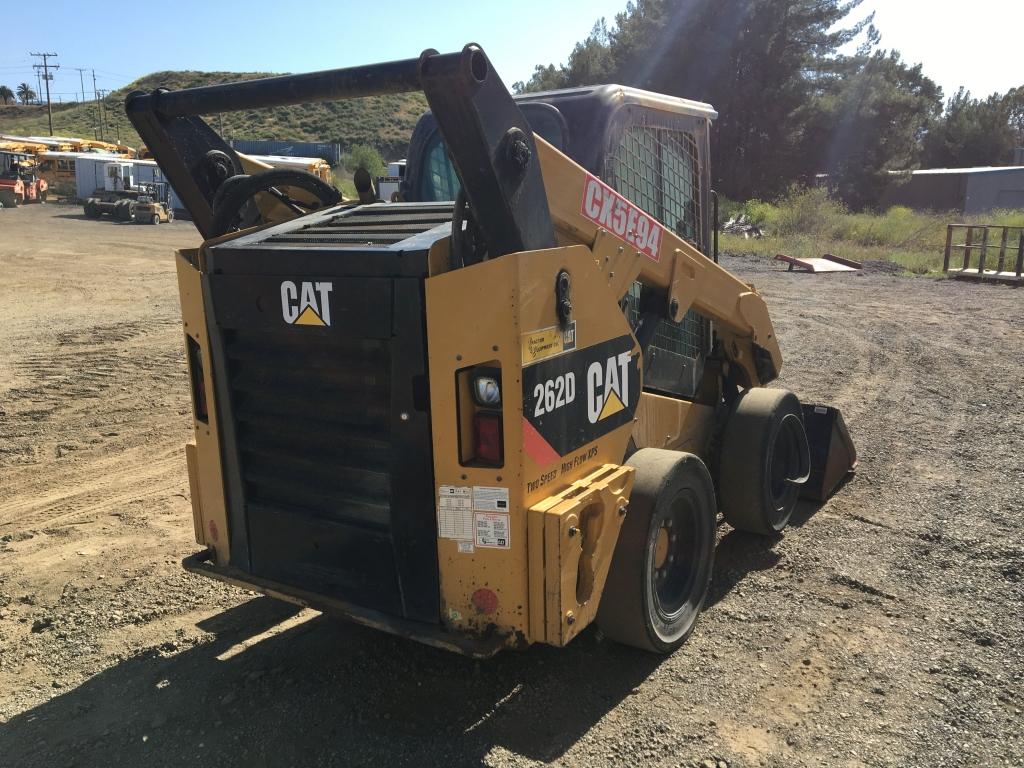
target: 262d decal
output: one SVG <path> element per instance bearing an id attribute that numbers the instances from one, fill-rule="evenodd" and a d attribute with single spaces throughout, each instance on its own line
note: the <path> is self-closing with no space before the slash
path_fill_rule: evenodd
<path id="1" fill-rule="evenodd" d="M 523 372 L 524 423 L 524 447 L 538 465 L 548 464 L 632 420 L 640 393 L 639 357 L 633 351 L 634 342 L 631 336 L 626 335 L 587 348 L 567 353 L 526 367 Z"/>

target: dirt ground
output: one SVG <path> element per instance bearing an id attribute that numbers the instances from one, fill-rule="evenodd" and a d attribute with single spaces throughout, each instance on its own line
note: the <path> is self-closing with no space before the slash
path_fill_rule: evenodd
<path id="1" fill-rule="evenodd" d="M 178 561 L 194 550 L 183 445 L 190 433 L 190 414 L 171 249 L 199 241 L 189 222 L 149 227 L 83 220 L 78 208 L 50 205 L 0 212 L 0 766 L 175 766 L 196 760 L 210 766 L 527 766 L 984 766 L 1024 764 L 1024 408 L 1024 293 L 1010 288 L 898 277 L 880 268 L 861 275 L 806 276 L 781 272 L 751 258 L 723 260 L 767 295 L 787 362 L 782 383 L 807 398 L 840 405 L 861 453 L 860 472 L 827 505 L 801 508 L 782 540 L 770 541 L 721 528 L 712 594 L 694 636 L 673 657 L 657 658 L 614 645 L 590 629 L 565 650 L 540 647 L 476 662 L 354 626 L 184 573 Z"/>

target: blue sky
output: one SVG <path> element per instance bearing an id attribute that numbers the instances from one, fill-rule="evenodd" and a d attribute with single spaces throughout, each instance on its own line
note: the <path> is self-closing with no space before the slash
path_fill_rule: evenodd
<path id="1" fill-rule="evenodd" d="M 86 95 L 92 94 L 91 69 L 96 69 L 97 88 L 113 90 L 148 72 L 166 69 L 301 71 L 332 68 L 417 56 L 423 49 L 456 50 L 469 40 L 482 44 L 507 85 L 528 77 L 537 63 L 562 62 L 602 15 L 611 21 L 627 0 L 518 0 L 514 2 L 398 0 L 353 2 L 309 0 L 299 3 L 263 0 L 233 2 L 185 0 L 131 4 L 118 11 L 111 5 L 110 22 L 94 11 L 85 15 L 81 1 L 51 0 L 31 13 L 32 20 L 23 24 L 12 19 L 16 35 L 7 35 L 0 51 L 0 82 L 14 87 L 23 80 L 36 87 L 30 51 L 56 52 L 61 66 L 51 86 L 54 100 L 74 100 L 81 89 L 77 67 L 85 68 Z M 974 0 L 967 6 L 947 0 L 865 0 L 864 10 L 876 9 L 884 46 L 899 49 L 910 62 L 924 62 L 926 72 L 941 84 L 948 97 L 963 83 L 978 96 L 1024 84 L 1024 66 L 1019 65 L 1020 25 L 1007 17 L 1016 4 L 1007 0 Z"/>

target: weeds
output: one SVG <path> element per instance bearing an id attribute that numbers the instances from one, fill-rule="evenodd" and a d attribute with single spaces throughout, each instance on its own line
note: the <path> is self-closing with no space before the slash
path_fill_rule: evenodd
<path id="1" fill-rule="evenodd" d="M 722 200 L 720 206 L 722 221 L 743 214 L 765 232 L 765 238 L 749 240 L 737 235 L 720 235 L 720 248 L 725 251 L 771 256 L 781 253 L 801 258 L 819 257 L 826 253 L 859 261 L 882 260 L 899 264 L 909 273 L 921 275 L 941 272 L 947 225 L 952 223 L 1024 226 L 1024 211 L 997 211 L 978 216 L 966 216 L 953 212 L 921 212 L 902 207 L 893 207 L 883 213 L 851 213 L 840 203 L 828 197 L 826 190 L 793 188 L 785 198 L 775 203 L 754 200 L 743 203 Z"/>

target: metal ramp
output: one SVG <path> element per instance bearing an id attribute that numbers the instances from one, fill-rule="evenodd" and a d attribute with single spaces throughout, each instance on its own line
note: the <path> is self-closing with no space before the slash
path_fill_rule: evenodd
<path id="1" fill-rule="evenodd" d="M 820 258 L 799 258 L 778 254 L 774 259 L 789 264 L 788 271 L 802 270 L 809 273 L 854 272 L 863 270 L 863 265 L 859 262 L 846 259 L 829 254 L 825 254 Z"/>

